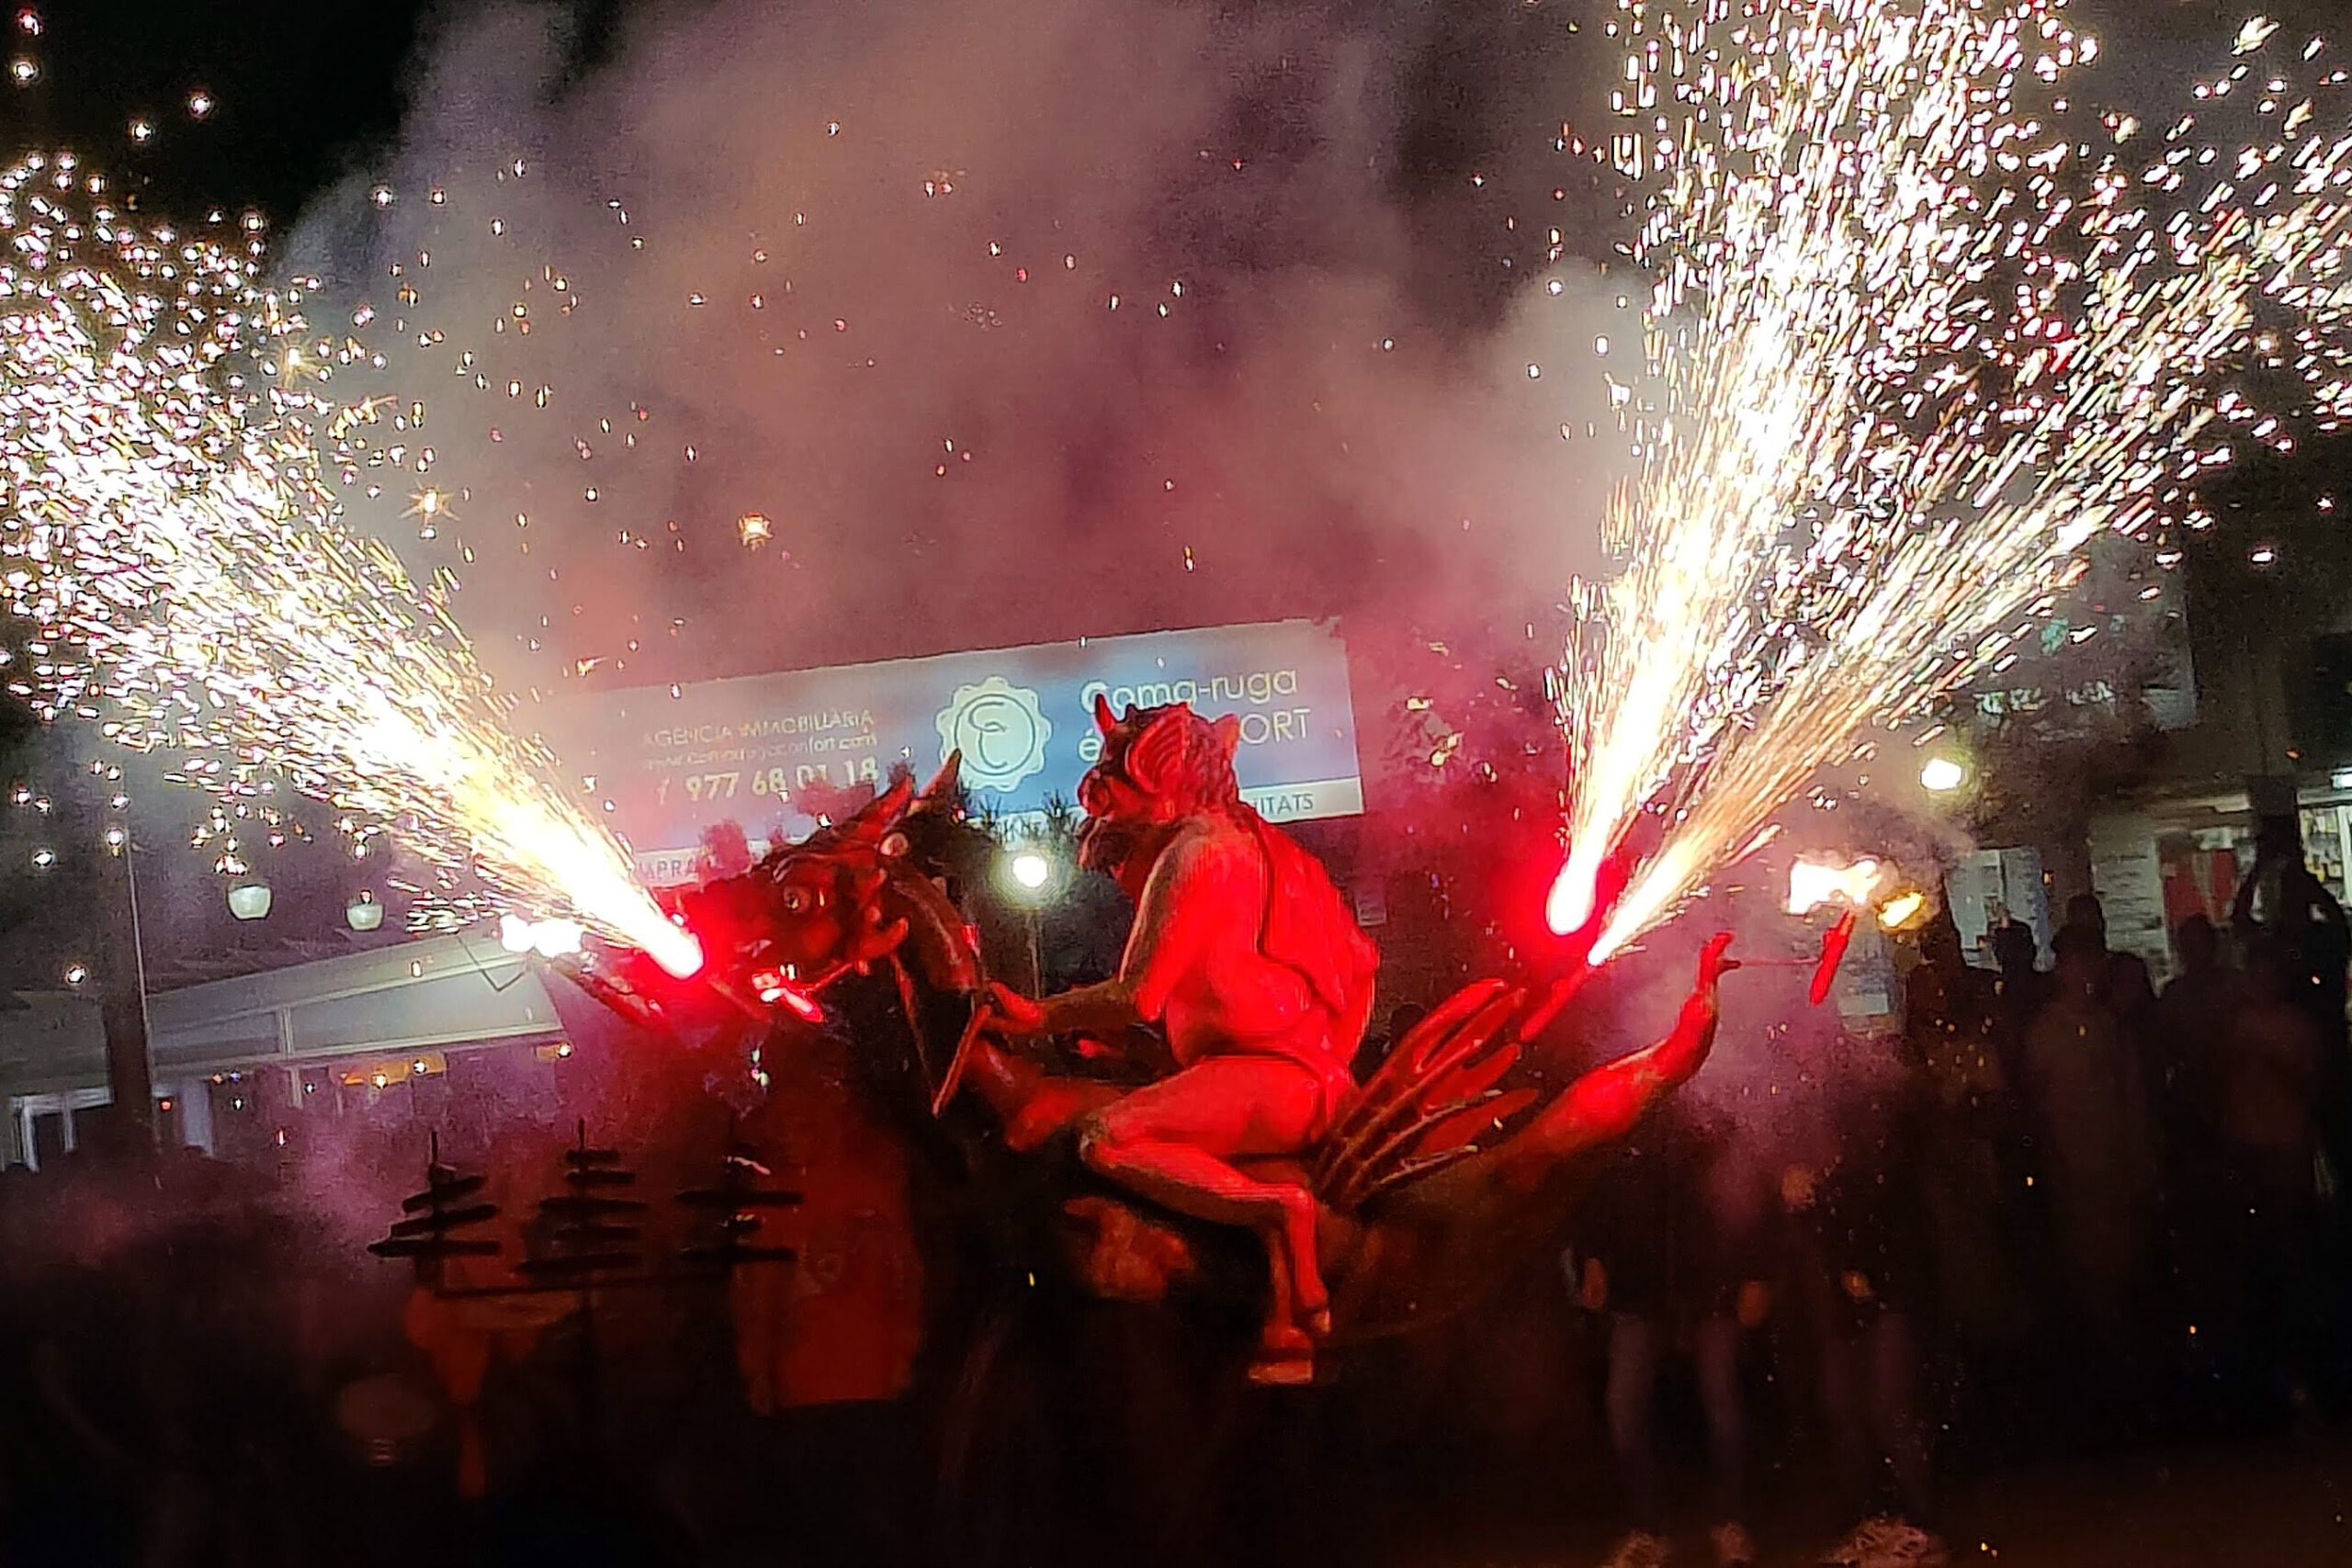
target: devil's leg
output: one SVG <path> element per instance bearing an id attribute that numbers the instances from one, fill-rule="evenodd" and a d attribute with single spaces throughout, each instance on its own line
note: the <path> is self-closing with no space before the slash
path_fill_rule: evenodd
<path id="1" fill-rule="evenodd" d="M 964 1085 L 981 1097 L 1002 1120 L 1006 1145 L 1018 1152 L 1034 1148 L 1084 1114 L 1123 1095 L 1124 1088 L 1096 1080 L 1062 1077 L 1048 1072 L 1039 1064 L 982 1040 L 974 1043 L 965 1069 Z"/>
<path id="2" fill-rule="evenodd" d="M 1144 1197 L 1193 1218 L 1250 1228 L 1263 1237 L 1274 1260 L 1268 1333 L 1270 1347 L 1283 1326 L 1318 1332 L 1328 1328 L 1328 1302 L 1316 1253 L 1315 1200 L 1302 1184 L 1261 1180 L 1229 1163 L 1238 1156 L 1295 1155 L 1312 1142 L 1324 1118 L 1324 1087 L 1306 1068 L 1280 1057 L 1235 1055 L 1209 1058 L 1092 1113 L 1082 1125 L 1080 1151 L 1089 1167 Z"/>
<path id="3" fill-rule="evenodd" d="M 1252 1382 L 1279 1385 L 1303 1384 L 1313 1381 L 1313 1338 L 1300 1325 L 1289 1258 L 1291 1248 L 1268 1238 L 1269 1287 L 1265 1315 L 1255 1361 L 1249 1373 Z"/>

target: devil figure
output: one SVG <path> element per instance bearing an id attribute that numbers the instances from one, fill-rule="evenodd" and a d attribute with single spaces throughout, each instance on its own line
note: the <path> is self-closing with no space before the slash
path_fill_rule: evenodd
<path id="1" fill-rule="evenodd" d="M 1233 761 L 1239 729 L 1233 717 L 1206 722 L 1182 704 L 1114 715 L 1097 696 L 1102 757 L 1080 784 L 1082 863 L 1113 876 L 1136 904 L 1136 921 L 1116 977 L 1034 1002 L 1000 987 L 993 997 L 997 1032 L 1012 1038 L 1078 1033 L 1114 1040 L 1136 1023 L 1161 1027 L 1177 1066 L 1172 1074 L 1093 1111 L 1079 1126 L 1079 1148 L 1085 1164 L 1112 1181 L 1182 1215 L 1252 1229 L 1268 1247 L 1270 1300 L 1253 1378 L 1295 1382 L 1312 1373 L 1312 1339 L 1329 1331 L 1329 1298 L 1317 1266 L 1317 1204 L 1299 1158 L 1320 1141 L 1356 1087 L 1348 1069 L 1370 1018 L 1376 953 L 1320 863 L 1241 799 Z"/>

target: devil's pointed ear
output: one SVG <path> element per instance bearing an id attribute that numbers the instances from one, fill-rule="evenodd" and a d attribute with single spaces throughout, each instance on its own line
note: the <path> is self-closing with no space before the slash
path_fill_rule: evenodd
<path id="1" fill-rule="evenodd" d="M 1224 758 L 1229 761 L 1235 756 L 1240 738 L 1241 728 L 1238 716 L 1229 714 L 1216 720 L 1211 727 L 1216 746 Z"/>
<path id="2" fill-rule="evenodd" d="M 1133 781 L 1149 794 L 1168 793 L 1182 778 L 1186 735 L 1192 716 L 1185 706 L 1179 705 L 1164 709 L 1138 736 L 1127 752 L 1124 769 Z"/>
<path id="3" fill-rule="evenodd" d="M 842 826 L 842 831 L 846 839 L 873 843 L 878 842 L 885 831 L 906 809 L 914 794 L 912 779 L 901 777 L 851 817 Z"/>
<path id="4" fill-rule="evenodd" d="M 1106 739 L 1113 732 L 1117 722 L 1105 695 L 1098 691 L 1093 699 L 1093 716 L 1099 730 Z"/>
<path id="5" fill-rule="evenodd" d="M 911 809 L 918 810 L 933 809 L 945 810 L 954 807 L 959 790 L 960 781 L 961 752 L 959 749 L 949 753 L 939 771 L 919 794 Z"/>

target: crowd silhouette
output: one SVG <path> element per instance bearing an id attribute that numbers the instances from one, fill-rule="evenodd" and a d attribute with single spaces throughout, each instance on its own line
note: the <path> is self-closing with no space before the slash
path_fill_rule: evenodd
<path id="1" fill-rule="evenodd" d="M 2303 863 L 2290 827 L 2266 826 L 2226 926 L 2195 914 L 2172 933 L 2177 971 L 2158 992 L 2142 958 L 2112 949 L 2098 897 L 2073 897 L 2044 961 L 2030 927 L 2012 920 L 1985 933 L 1990 965 L 1972 964 L 1948 915 L 1919 932 L 1891 1055 L 1840 1037 L 1836 1063 L 1773 1084 L 1778 1118 L 1711 1119 L 1702 1100 L 1670 1106 L 1593 1188 L 1573 1251 L 1581 1303 L 1607 1317 L 1604 1397 L 1629 1517 L 1608 1568 L 1657 1568 L 1672 1550 L 1658 1507 L 1652 1395 L 1661 1345 L 1687 1353 L 1707 1440 L 1697 1495 L 1713 1562 L 1724 1568 L 1758 1560 L 1742 1481 L 1754 1442 L 1743 1404 L 1759 1362 L 1779 1386 L 1813 1388 L 1782 1425 L 1815 1427 L 1851 1527 L 1818 1560 L 1869 1568 L 1946 1562 L 1938 1472 L 2143 1446 L 2317 1432 L 2345 1396 L 2345 1215 L 2337 1191 L 2346 1164 L 2346 916 Z M 1800 1101 L 1834 1098 L 1807 1125 Z"/>

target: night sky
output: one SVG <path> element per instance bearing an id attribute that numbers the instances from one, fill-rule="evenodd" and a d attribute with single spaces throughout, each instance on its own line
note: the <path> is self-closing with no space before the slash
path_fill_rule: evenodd
<path id="1" fill-rule="evenodd" d="M 40 79 L 0 96 L 0 124 L 11 144 L 71 144 L 99 155 L 146 189 L 147 200 L 171 210 L 257 208 L 283 222 L 326 183 L 397 134 L 415 50 L 453 19 L 489 9 L 476 0 L 369 0 L 362 5 L 298 4 L 284 0 L 40 0 L 40 36 L 16 51 L 39 58 Z M 1421 101 L 1404 144 L 1412 176 L 1435 183 L 1453 167 L 1476 159 L 1494 130 L 1486 103 L 1496 51 L 1514 41 L 1498 12 L 1581 11 L 1580 6 L 1534 3 L 1506 6 L 1450 1 L 1427 6 L 1430 21 L 1419 58 L 1407 63 Z M 2085 0 L 2075 7 L 2119 57 L 2166 63 L 2177 53 L 2194 53 L 2255 9 L 2293 24 L 2340 20 L 2341 6 L 2325 0 Z M 625 8 L 616 0 L 586 0 L 574 6 L 531 7 L 572 15 L 582 59 L 594 59 Z M 216 105 L 200 122 L 189 115 L 189 98 L 209 91 Z M 149 120 L 156 133 L 142 145 L 128 134 L 133 118 Z"/>

